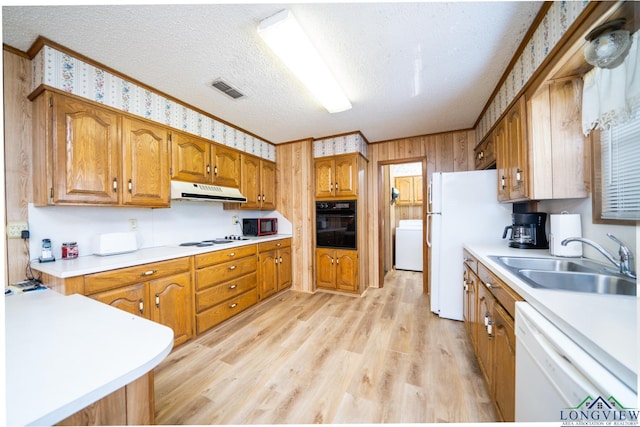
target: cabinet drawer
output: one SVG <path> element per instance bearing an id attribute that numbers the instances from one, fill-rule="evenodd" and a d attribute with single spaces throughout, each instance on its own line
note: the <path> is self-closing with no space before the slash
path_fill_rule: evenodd
<path id="1" fill-rule="evenodd" d="M 196 271 L 196 290 L 200 290 L 208 288 L 215 285 L 220 284 L 247 274 L 256 272 L 257 268 L 257 263 L 256 256 L 252 256 L 228 262 L 223 263 L 200 269 Z"/>
<path id="2" fill-rule="evenodd" d="M 244 294 L 242 294 L 237 297 L 224 302 L 196 315 L 197 334 L 200 334 L 205 331 L 241 312 L 247 308 L 257 303 L 257 290 L 253 289 Z"/>
<path id="3" fill-rule="evenodd" d="M 470 269 L 472 271 L 477 274 L 478 272 L 478 263 L 474 256 L 470 254 L 467 250 L 463 250 L 463 258 L 464 262 Z"/>
<path id="4" fill-rule="evenodd" d="M 85 276 L 84 287 L 85 285 L 85 295 L 88 295 L 105 290 L 116 288 L 133 283 L 137 283 L 183 272 L 190 270 L 190 258 L 186 257 L 177 259 L 113 270 L 89 275 Z"/>
<path id="5" fill-rule="evenodd" d="M 264 252 L 272 250 L 291 246 L 291 239 L 285 239 L 277 240 L 260 243 L 258 245 L 258 252 Z"/>
<path id="6" fill-rule="evenodd" d="M 493 295 L 512 317 L 515 317 L 515 302 L 524 300 L 520 296 L 501 280 L 499 279 L 482 264 L 478 262 L 478 275 L 480 279 L 487 287 Z"/>
<path id="7" fill-rule="evenodd" d="M 251 245 L 232 248 L 224 250 L 216 251 L 198 255 L 195 258 L 195 264 L 196 268 L 201 268 L 220 263 L 253 255 L 256 255 L 256 244 L 251 244 Z"/>
<path id="8" fill-rule="evenodd" d="M 256 273 L 252 273 L 234 280 L 217 285 L 200 292 L 196 293 L 196 309 L 198 313 L 224 301 L 228 299 L 256 288 L 257 282 L 256 277 Z"/>

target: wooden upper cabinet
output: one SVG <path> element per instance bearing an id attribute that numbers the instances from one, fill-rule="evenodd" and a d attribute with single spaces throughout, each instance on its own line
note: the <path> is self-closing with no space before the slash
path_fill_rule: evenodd
<path id="1" fill-rule="evenodd" d="M 526 108 L 526 102 L 523 95 L 519 100 L 512 108 L 507 115 L 506 119 L 509 150 L 509 156 L 508 173 L 510 178 L 509 193 L 511 200 L 519 200 L 524 199 L 528 196 L 527 189 L 528 176 L 527 155 Z"/>
<path id="2" fill-rule="evenodd" d="M 315 178 L 315 195 L 316 199 L 329 199 L 333 198 L 342 199 L 355 198 L 358 194 L 358 175 L 359 171 L 358 158 L 358 154 L 349 154 L 327 158 L 317 159 L 314 164 Z"/>
<path id="3" fill-rule="evenodd" d="M 262 203 L 262 209 L 267 210 L 276 210 L 276 164 L 269 161 L 261 160 L 261 177 L 260 181 L 261 185 L 262 195 L 261 199 Z"/>
<path id="4" fill-rule="evenodd" d="M 531 184 L 530 197 L 534 200 L 576 198 L 587 197 L 590 191 L 591 175 L 590 167 L 591 163 L 589 139 L 583 135 L 581 123 L 582 89 L 583 82 L 580 77 L 546 84 L 533 93 L 527 101 L 528 134 L 530 145 Z"/>
<path id="5" fill-rule="evenodd" d="M 480 170 L 487 169 L 495 165 L 496 161 L 496 151 L 495 142 L 493 138 L 493 134 L 489 134 L 479 145 L 474 148 L 474 164 L 476 170 Z"/>
<path id="6" fill-rule="evenodd" d="M 81 100 L 74 96 L 55 92 L 44 91 L 34 100 L 33 163 L 34 204 L 39 205 L 117 205 L 155 207 L 168 207 L 170 195 L 167 131 L 165 127 L 148 122 L 91 102 Z"/>
<path id="7" fill-rule="evenodd" d="M 406 206 L 421 205 L 423 202 L 422 176 L 403 176 L 403 177 L 394 177 L 394 186 L 399 190 L 399 196 L 396 202 L 396 206 Z"/>
<path id="8" fill-rule="evenodd" d="M 526 200 L 528 196 L 528 190 L 527 183 L 529 179 L 528 164 L 526 122 L 526 100 L 522 96 L 502 120 L 498 123 L 492 134 L 492 139 L 496 145 L 497 151 L 498 195 L 498 201 L 515 201 Z"/>
<path id="9" fill-rule="evenodd" d="M 169 149 L 166 128 L 143 121 L 124 117 L 122 126 L 123 152 L 123 179 L 125 187 L 123 191 L 123 204 L 132 205 L 148 205 L 154 207 L 169 206 L 170 199 Z"/>
<path id="10" fill-rule="evenodd" d="M 195 136 L 177 132 L 172 132 L 171 137 L 171 178 L 188 182 L 207 183 L 211 183 L 211 143 Z"/>
<path id="11" fill-rule="evenodd" d="M 50 100 L 52 127 L 52 166 L 51 199 L 52 203 L 93 204 L 117 204 L 119 200 L 119 186 L 120 150 L 118 138 L 118 114 L 72 98 L 51 93 Z M 34 147 L 34 150 L 42 150 L 44 147 Z"/>
<path id="12" fill-rule="evenodd" d="M 358 167 L 357 160 L 357 156 L 350 156 L 346 157 L 338 157 L 335 161 L 335 197 L 349 197 L 357 195 Z"/>
<path id="13" fill-rule="evenodd" d="M 241 178 L 240 192 L 247 198 L 247 202 L 240 205 L 240 209 L 263 210 L 276 210 L 276 164 L 272 162 L 264 160 L 254 156 L 246 155 L 242 155 Z"/>
<path id="14" fill-rule="evenodd" d="M 240 152 L 236 150 L 213 144 L 212 147 L 212 165 L 211 181 L 213 184 L 227 187 L 239 188 L 241 183 L 241 159 Z"/>

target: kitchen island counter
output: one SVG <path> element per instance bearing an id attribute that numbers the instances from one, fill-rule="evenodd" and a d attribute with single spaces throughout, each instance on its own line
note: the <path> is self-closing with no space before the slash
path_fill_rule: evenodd
<path id="1" fill-rule="evenodd" d="M 489 257 L 503 255 L 521 257 L 551 257 L 548 250 L 518 249 L 510 248 L 505 245 L 464 245 L 467 250 L 543 315 L 553 323 L 569 337 L 637 393 L 638 351 L 638 298 L 632 296 L 599 294 L 545 289 L 530 286 L 505 267 Z"/>
<path id="2" fill-rule="evenodd" d="M 228 243 L 214 245 L 205 247 L 172 245 L 144 248 L 139 249 L 134 252 L 115 255 L 104 256 L 88 255 L 69 260 L 58 260 L 54 262 L 40 263 L 36 260 L 31 261 L 33 269 L 57 278 L 63 279 L 106 271 L 184 257 L 253 244 L 293 237 L 289 235 L 277 234 L 269 236 L 257 237 L 249 237 L 245 240 L 232 241 Z"/>
<path id="3" fill-rule="evenodd" d="M 6 393 L 7 425 L 53 425 L 152 371 L 171 351 L 173 344 L 173 331 L 169 328 L 80 295 L 63 296 L 51 290 L 40 290 L 5 297 L 6 313 Z"/>

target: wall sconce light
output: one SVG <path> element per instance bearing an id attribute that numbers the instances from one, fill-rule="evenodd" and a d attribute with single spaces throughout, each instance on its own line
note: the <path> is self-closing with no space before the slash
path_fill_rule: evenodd
<path id="1" fill-rule="evenodd" d="M 631 44 L 630 35 L 629 31 L 621 29 L 626 21 L 623 17 L 604 24 L 594 29 L 585 38 L 589 43 L 585 49 L 584 54 L 586 61 L 590 64 L 602 68 L 614 68 L 622 62 Z"/>
<path id="2" fill-rule="evenodd" d="M 345 95 L 339 85 L 322 59 L 292 14 L 289 10 L 284 10 L 272 16 L 261 21 L 258 27 L 258 33 L 274 52 L 296 76 L 312 93 L 321 104 L 331 113 L 341 112 L 352 108 L 351 103 Z"/>

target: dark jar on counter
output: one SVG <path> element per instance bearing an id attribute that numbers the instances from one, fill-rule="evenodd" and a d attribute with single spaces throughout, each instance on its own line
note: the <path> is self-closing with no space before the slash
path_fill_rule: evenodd
<path id="1" fill-rule="evenodd" d="M 62 244 L 62 259 L 73 259 L 78 257 L 78 247 L 76 242 L 66 242 Z"/>

